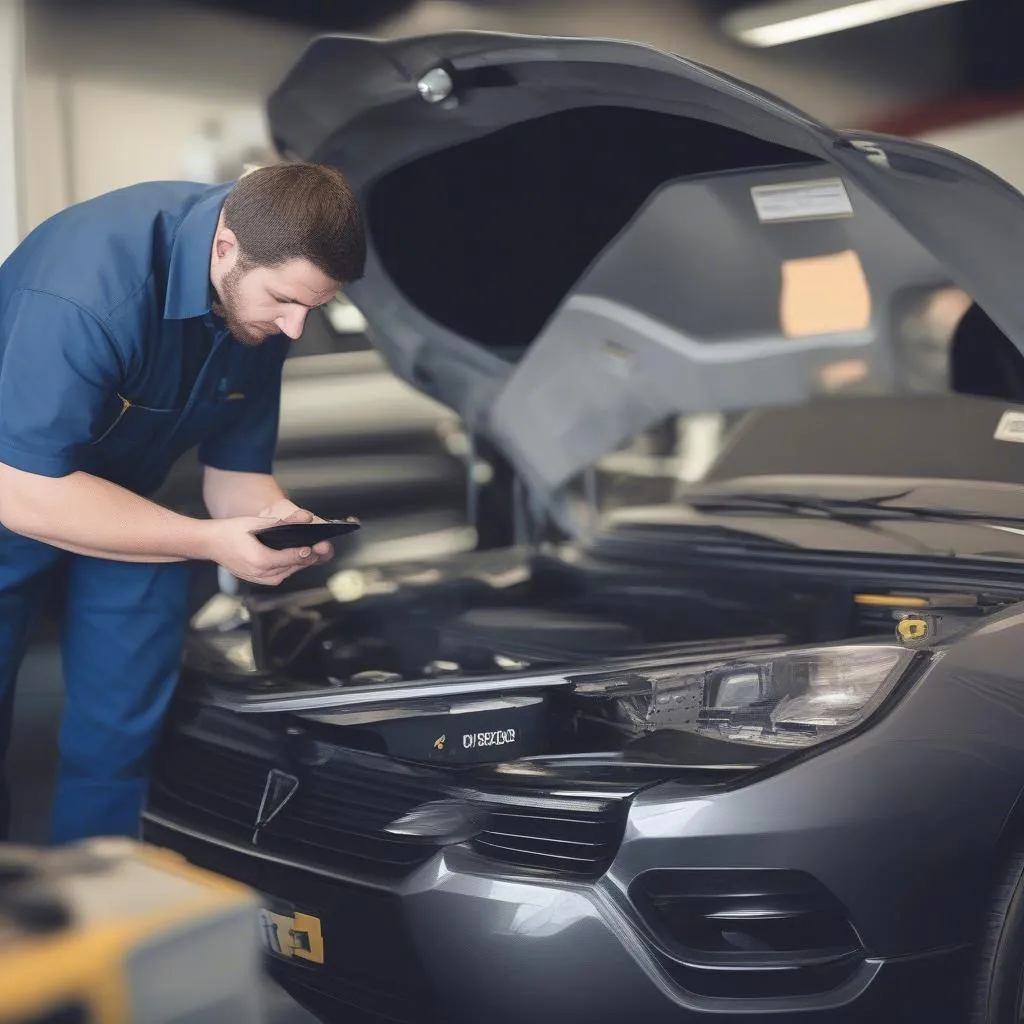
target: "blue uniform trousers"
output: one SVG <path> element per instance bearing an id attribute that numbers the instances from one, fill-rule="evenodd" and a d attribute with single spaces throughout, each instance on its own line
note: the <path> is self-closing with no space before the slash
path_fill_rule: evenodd
<path id="1" fill-rule="evenodd" d="M 15 681 L 33 624 L 43 607 L 51 583 L 61 567 L 66 570 L 66 598 L 61 647 L 66 702 L 60 731 L 58 776 L 52 817 L 51 838 L 57 843 L 98 835 L 137 836 L 152 751 L 179 675 L 180 654 L 187 617 L 189 563 L 152 564 L 115 562 L 70 554 L 0 529 L 0 764 L 9 742 Z M 0 787 L 0 838 L 6 837 L 9 820 L 8 786 L 18 780 L 6 779 Z"/>

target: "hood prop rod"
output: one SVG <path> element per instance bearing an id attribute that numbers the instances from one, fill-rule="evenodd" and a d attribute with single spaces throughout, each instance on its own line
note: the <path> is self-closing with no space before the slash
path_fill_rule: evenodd
<path id="1" fill-rule="evenodd" d="M 597 471 L 595 466 L 591 465 L 585 470 L 583 479 L 588 516 L 587 531 L 588 535 L 592 537 L 596 530 L 599 514 L 599 500 Z"/>
<path id="2" fill-rule="evenodd" d="M 513 474 L 514 545 L 518 547 L 526 547 L 535 551 L 539 543 L 539 538 L 545 523 L 543 510 L 536 507 L 526 483 L 518 473 Z"/>
<path id="3" fill-rule="evenodd" d="M 530 542 L 528 518 L 525 496 L 525 486 L 519 473 L 514 471 L 513 478 L 513 532 L 514 546 L 519 547 Z"/>
<path id="4" fill-rule="evenodd" d="M 467 491 L 466 500 L 467 504 L 466 513 L 468 524 L 473 530 L 478 530 L 479 500 L 479 485 L 476 471 L 477 451 L 475 433 L 467 427 L 466 432 L 466 470 L 467 476 L 466 485 Z"/>

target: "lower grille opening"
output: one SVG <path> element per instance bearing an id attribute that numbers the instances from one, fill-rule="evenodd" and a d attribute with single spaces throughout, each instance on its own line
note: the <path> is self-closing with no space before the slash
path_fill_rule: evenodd
<path id="1" fill-rule="evenodd" d="M 630 887 L 630 897 L 657 939 L 675 976 L 690 989 L 704 994 L 787 995 L 830 990 L 846 980 L 862 960 L 863 948 L 843 906 L 829 890 L 808 874 L 798 871 L 771 869 L 682 869 L 650 871 L 639 876 Z"/>

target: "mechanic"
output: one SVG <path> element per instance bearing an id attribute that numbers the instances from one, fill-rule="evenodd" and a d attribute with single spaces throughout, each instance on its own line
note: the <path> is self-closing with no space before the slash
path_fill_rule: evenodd
<path id="1" fill-rule="evenodd" d="M 136 835 L 146 788 L 147 764 L 178 678 L 180 651 L 186 626 L 189 560 L 210 560 L 244 580 L 270 586 L 332 554 L 330 544 L 279 552 L 263 547 L 250 533 L 275 522 L 311 522 L 315 516 L 290 501 L 271 475 L 277 437 L 283 360 L 309 313 L 363 273 L 366 240 L 353 190 L 338 170 L 314 164 L 285 163 L 257 169 L 226 185 L 167 182 L 137 184 L 72 206 L 35 228 L 0 267 L 0 762 L 10 739 L 14 684 L 32 626 L 55 577 L 61 579 L 67 599 L 61 646 L 66 697 L 59 739 L 59 767 L 50 834 L 55 844 L 95 835 Z M 208 520 L 177 514 L 149 500 L 177 457 L 198 446 Z M 7 836 L 10 800 L 0 779 L 0 839 Z"/>

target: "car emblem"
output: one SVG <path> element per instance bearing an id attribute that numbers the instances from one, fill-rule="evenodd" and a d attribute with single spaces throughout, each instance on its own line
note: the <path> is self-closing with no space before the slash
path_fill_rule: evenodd
<path id="1" fill-rule="evenodd" d="M 290 800 L 299 787 L 299 780 L 294 776 L 277 769 L 271 769 L 268 773 L 258 813 L 252 840 L 254 846 L 258 841 L 260 830 L 272 821 Z"/>

